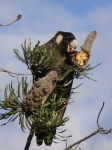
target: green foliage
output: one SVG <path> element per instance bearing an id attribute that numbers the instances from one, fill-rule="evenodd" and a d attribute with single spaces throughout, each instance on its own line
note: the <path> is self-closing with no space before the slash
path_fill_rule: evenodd
<path id="1" fill-rule="evenodd" d="M 24 114 L 22 112 L 22 102 L 27 93 L 28 89 L 30 83 L 28 83 L 26 82 L 26 78 L 22 78 L 22 80 L 20 83 L 18 80 L 18 87 L 16 93 L 15 90 L 13 88 L 12 83 L 8 86 L 6 86 L 4 93 L 4 99 L 5 99 L 4 101 L 0 101 L 0 109 L 6 110 L 7 112 L 0 114 L 0 120 L 5 119 L 9 119 L 8 122 L 7 122 L 4 124 L 3 125 L 7 124 L 9 121 L 13 121 L 12 122 L 16 120 L 19 117 L 20 122 L 22 130 L 23 130 L 24 126 L 23 124 L 24 120 Z"/>
<path id="2" fill-rule="evenodd" d="M 90 64 L 88 64 L 83 68 L 79 68 L 78 66 L 74 66 L 74 77 L 78 79 L 79 78 L 86 78 L 91 80 L 96 81 L 96 80 L 90 78 L 88 75 L 94 75 L 88 72 L 88 71 L 92 70 L 98 66 L 102 64 L 100 63 L 96 65 L 97 66 L 91 67 Z"/>
<path id="3" fill-rule="evenodd" d="M 47 51 L 45 47 L 43 46 L 39 46 L 40 42 L 39 40 L 33 49 L 31 47 L 31 43 L 29 39 L 29 43 L 27 46 L 26 41 L 26 39 L 23 45 L 21 43 L 22 51 L 23 55 L 21 55 L 19 51 L 16 49 L 13 50 L 15 54 L 17 59 L 21 61 L 21 62 L 26 64 L 29 67 L 27 68 L 32 70 L 32 66 L 34 66 L 36 71 L 38 72 L 39 71 L 44 70 L 44 71 L 49 68 L 55 63 L 58 63 L 56 62 L 55 61 L 56 54 L 55 49 L 53 49 L 49 50 L 49 54 Z M 93 69 L 97 66 L 101 64 L 96 65 L 95 67 L 91 67 L 90 65 L 91 64 L 87 65 L 83 68 L 81 68 L 75 65 L 74 67 L 74 65 L 70 66 L 66 65 L 67 66 L 62 66 L 63 70 L 65 70 L 65 72 L 61 77 L 60 75 L 60 80 L 63 80 L 70 72 L 74 71 L 74 76 L 75 78 L 84 77 L 90 79 L 92 79 L 87 75 L 90 73 L 86 73 L 89 71 Z"/>
<path id="4" fill-rule="evenodd" d="M 47 52 L 45 47 L 43 46 L 39 46 L 40 42 L 38 41 L 34 48 L 32 50 L 30 40 L 28 45 L 26 48 L 26 41 L 25 39 L 24 45 L 21 45 L 23 54 L 23 57 L 17 49 L 15 49 L 13 50 L 18 60 L 19 60 L 23 63 L 25 63 L 28 67 L 29 69 L 33 69 L 30 67 L 35 66 L 37 71 L 43 70 L 49 68 L 49 66 L 52 64 L 53 65 L 55 58 L 55 54 L 54 50 L 50 50 L 49 53 Z"/>
<path id="5" fill-rule="evenodd" d="M 35 113 L 35 114 L 31 116 L 31 118 L 33 125 L 33 131 L 37 133 L 37 132 L 40 133 L 45 133 L 46 135 L 47 142 L 51 140 L 52 132 L 55 132 L 55 129 L 61 126 L 64 126 L 65 124 L 69 119 L 70 118 L 66 117 L 61 120 L 60 121 L 59 114 L 60 110 L 66 105 L 63 105 L 64 99 L 63 102 L 61 96 L 60 96 L 57 101 L 56 94 L 54 94 L 54 91 L 49 97 L 47 101 L 43 106 L 42 104 Z M 57 139 L 61 140 L 57 137 L 58 135 L 53 134 L 56 135 L 52 138 Z M 62 133 L 66 130 L 62 130 L 62 131 L 59 132 Z"/>
<path id="6" fill-rule="evenodd" d="M 49 128 L 51 129 L 57 127 L 64 125 L 65 122 L 69 120 L 68 119 L 67 117 L 62 120 L 59 119 L 59 114 L 60 110 L 64 108 L 65 105 L 62 104 L 66 101 L 63 98 L 62 100 L 62 95 L 60 95 L 57 99 L 57 93 L 56 95 L 55 91 L 51 94 L 50 94 L 45 104 L 41 105 L 32 116 L 32 119 L 31 119 L 33 123 L 34 126 L 38 126 L 37 125 L 44 128 L 44 129 Z"/>
<path id="7" fill-rule="evenodd" d="M 67 102 L 66 104 L 67 100 L 64 96 L 65 94 L 68 90 L 68 86 L 72 81 L 74 79 L 69 79 L 66 77 L 70 74 L 68 73 L 74 72 L 74 78 L 80 78 L 85 77 L 89 79 L 88 75 L 89 73 L 87 72 L 97 67 L 90 67 L 90 65 L 87 65 L 83 68 L 79 68 L 78 66 L 74 66 L 74 65 L 70 66 L 66 65 L 67 66 L 62 66 L 64 73 L 60 76 L 59 77 L 59 81 L 63 81 L 63 84 L 61 85 L 56 84 L 55 88 L 51 94 L 48 97 L 46 101 L 43 105 L 39 105 L 38 109 L 37 109 L 30 115 L 29 116 L 24 113 L 22 109 L 22 103 L 24 99 L 28 92 L 29 84 L 31 83 L 27 83 L 26 78 L 22 78 L 21 82 L 18 81 L 18 84 L 17 91 L 12 87 L 12 83 L 8 86 L 5 88 L 4 95 L 4 101 L 0 101 L 0 109 L 2 109 L 6 111 L 5 113 L 0 114 L 0 120 L 4 119 L 8 119 L 8 121 L 4 124 L 3 125 L 7 124 L 10 121 L 15 121 L 18 117 L 19 119 L 19 123 L 21 126 L 22 131 L 25 131 L 26 127 L 30 130 L 31 129 L 35 132 L 37 132 L 37 128 L 38 128 L 38 132 L 46 132 L 46 135 L 49 135 L 54 129 L 65 125 L 69 118 L 67 117 L 66 117 L 61 120 L 60 121 L 59 115 L 60 111 L 65 108 L 68 103 Z M 26 46 L 26 41 L 25 39 L 24 45 L 21 45 L 23 54 L 23 57 L 16 48 L 15 50 L 14 48 L 14 52 L 17 58 L 18 59 L 22 62 L 26 64 L 31 71 L 32 68 L 30 67 L 34 66 L 35 67 L 37 71 L 45 70 L 55 63 L 55 59 L 56 55 L 55 54 L 55 50 L 50 50 L 50 53 L 47 52 L 45 47 L 43 46 L 39 46 L 39 41 L 36 45 L 32 50 L 30 41 L 27 47 Z M 53 139 L 58 139 L 55 135 Z M 66 130 L 63 130 L 59 132 L 62 133 Z M 48 139 L 46 140 L 49 140 L 49 136 Z"/>
<path id="8" fill-rule="evenodd" d="M 18 87 L 17 91 L 14 90 L 12 84 L 6 87 L 4 93 L 5 100 L 4 101 L 0 101 L 0 109 L 6 110 L 7 112 L 0 114 L 0 120 L 4 119 L 8 119 L 8 122 L 7 122 L 2 125 L 6 125 L 9 121 L 15 121 L 19 116 L 19 123 L 21 126 L 22 131 L 25 131 L 26 127 L 30 130 L 32 125 L 33 125 L 32 131 L 36 131 L 37 126 L 41 128 L 39 129 L 45 129 L 46 131 L 46 133 L 48 133 L 53 129 L 60 126 L 64 126 L 64 123 L 68 121 L 68 119 L 67 117 L 61 120 L 59 118 L 59 111 L 66 105 L 63 105 L 64 99 L 62 101 L 62 95 L 59 96 L 57 101 L 57 96 L 55 92 L 51 93 L 48 98 L 45 104 L 39 106 L 37 110 L 34 112 L 32 112 L 32 115 L 28 116 L 23 113 L 22 108 L 22 102 L 26 95 L 27 95 L 29 86 L 29 83 L 27 83 L 25 77 L 24 79 L 23 77 L 21 82 L 18 81 Z M 42 132 L 42 130 L 39 131 Z"/>

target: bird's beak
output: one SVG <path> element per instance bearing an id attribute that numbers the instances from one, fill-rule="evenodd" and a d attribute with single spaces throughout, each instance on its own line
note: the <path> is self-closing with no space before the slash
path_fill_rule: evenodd
<path id="1" fill-rule="evenodd" d="M 72 40 L 68 46 L 67 52 L 75 52 L 77 47 L 77 42 L 74 38 L 73 42 Z"/>

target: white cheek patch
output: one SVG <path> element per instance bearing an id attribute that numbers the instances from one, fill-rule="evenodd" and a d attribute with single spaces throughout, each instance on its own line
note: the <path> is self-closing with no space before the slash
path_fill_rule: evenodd
<path id="1" fill-rule="evenodd" d="M 61 43 L 61 42 L 63 38 L 64 37 L 60 34 L 59 34 L 56 39 L 56 43 L 58 44 Z"/>
<path id="2" fill-rule="evenodd" d="M 70 46 L 74 48 L 77 48 L 77 42 L 74 38 L 74 40 L 70 42 Z"/>

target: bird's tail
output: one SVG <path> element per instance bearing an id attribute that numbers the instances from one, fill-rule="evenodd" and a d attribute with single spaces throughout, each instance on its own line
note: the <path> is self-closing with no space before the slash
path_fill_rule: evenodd
<path id="1" fill-rule="evenodd" d="M 55 128 L 53 129 L 48 132 L 45 131 L 41 132 L 36 132 L 35 134 L 36 138 L 36 142 L 38 146 L 42 145 L 43 142 L 43 140 L 46 146 L 51 146 L 53 139 L 56 133 L 56 128 Z"/>
<path id="2" fill-rule="evenodd" d="M 36 142 L 38 146 L 41 146 L 45 137 L 45 132 L 36 132 L 35 134 L 36 138 Z"/>

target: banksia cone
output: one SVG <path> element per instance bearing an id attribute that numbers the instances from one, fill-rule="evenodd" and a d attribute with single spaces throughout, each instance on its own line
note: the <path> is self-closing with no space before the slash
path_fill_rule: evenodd
<path id="1" fill-rule="evenodd" d="M 81 49 L 78 53 L 77 51 L 75 52 L 74 53 L 73 55 L 72 53 L 72 62 L 77 65 L 77 66 L 82 68 L 83 67 L 86 65 L 90 58 L 91 50 L 93 43 L 97 35 L 97 32 L 95 31 L 91 32 L 90 33 L 87 37 L 84 43 L 81 47 Z"/>
<path id="2" fill-rule="evenodd" d="M 35 81 L 33 86 L 32 87 L 32 88 L 28 93 L 23 101 L 23 107 L 22 105 L 23 112 L 27 113 L 25 114 L 30 114 L 37 109 L 40 104 L 44 104 L 46 100 L 49 95 L 53 90 L 54 88 L 53 81 L 54 81 L 58 79 L 56 71 L 51 71 L 51 72 L 46 75 L 46 76 L 42 78 L 37 81 Z"/>

